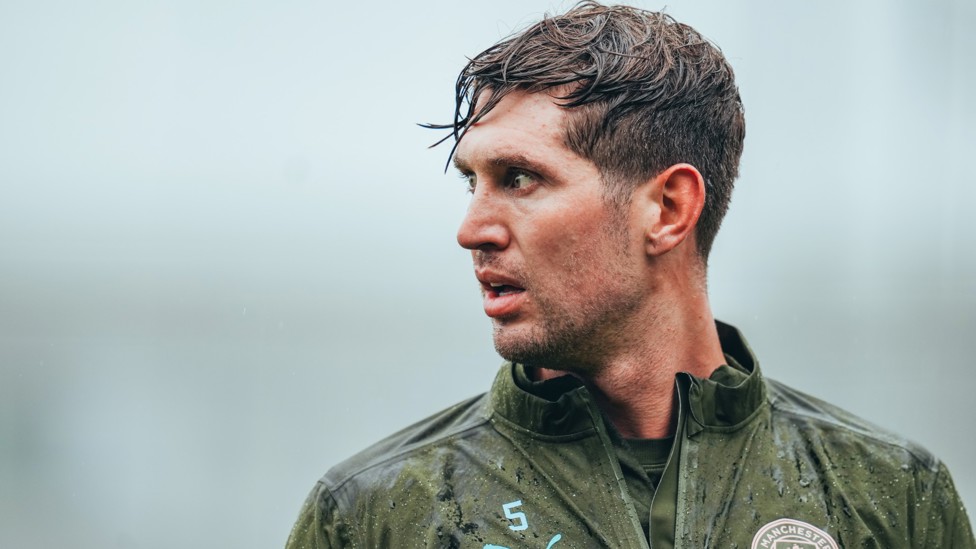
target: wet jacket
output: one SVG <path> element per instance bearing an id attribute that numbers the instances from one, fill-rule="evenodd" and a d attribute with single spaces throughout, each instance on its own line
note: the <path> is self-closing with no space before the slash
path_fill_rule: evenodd
<path id="1" fill-rule="evenodd" d="M 731 386 L 719 375 L 704 380 L 681 373 L 675 378 L 680 402 L 678 436 L 651 508 L 650 544 L 632 504 L 616 453 L 622 443 L 582 383 L 568 376 L 555 380 L 559 389 L 550 399 L 533 395 L 516 386 L 511 363 L 502 367 L 489 393 L 458 404 L 399 432 L 330 470 L 312 490 L 290 535 L 288 549 L 403 547 L 534 548 L 606 547 L 610 548 L 713 547 L 816 549 L 833 547 L 922 548 L 976 548 L 967 515 L 944 465 L 926 450 L 821 401 L 762 377 L 752 353 L 736 329 L 719 323 L 723 352 L 750 374 Z"/>

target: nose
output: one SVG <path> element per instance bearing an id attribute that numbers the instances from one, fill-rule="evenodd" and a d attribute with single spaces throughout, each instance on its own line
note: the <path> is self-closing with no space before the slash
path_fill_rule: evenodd
<path id="1" fill-rule="evenodd" d="M 458 230 L 457 241 L 464 249 L 487 251 L 504 249 L 509 245 L 511 236 L 508 228 L 505 223 L 504 206 L 486 189 L 487 185 L 479 185 L 475 190 L 465 216 Z"/>

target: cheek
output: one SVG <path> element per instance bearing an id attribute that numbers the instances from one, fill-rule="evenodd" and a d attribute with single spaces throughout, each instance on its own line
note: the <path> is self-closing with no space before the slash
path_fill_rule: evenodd
<path id="1" fill-rule="evenodd" d="M 608 272 L 614 270 L 611 260 L 616 249 L 611 250 L 612 246 L 620 247 L 622 243 L 609 241 L 604 219 L 580 218 L 570 218 L 563 216 L 548 225 L 548 230 L 540 230 L 533 232 L 534 241 L 536 273 L 547 278 L 561 278 L 572 287 L 582 286 L 592 284 L 605 277 Z"/>

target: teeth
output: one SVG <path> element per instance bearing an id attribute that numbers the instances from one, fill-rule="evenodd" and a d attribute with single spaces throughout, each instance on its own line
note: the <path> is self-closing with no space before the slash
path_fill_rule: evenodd
<path id="1" fill-rule="evenodd" d="M 496 291 L 498 296 L 503 296 L 518 292 L 513 286 L 503 283 L 489 283 L 491 288 Z"/>

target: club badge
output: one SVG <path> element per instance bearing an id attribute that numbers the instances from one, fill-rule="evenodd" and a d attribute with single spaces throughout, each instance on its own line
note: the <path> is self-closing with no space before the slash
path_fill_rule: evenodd
<path id="1" fill-rule="evenodd" d="M 839 549 L 837 542 L 828 534 L 819 528 L 798 520 L 783 518 L 766 524 L 758 531 L 752 541 L 751 549 Z"/>

